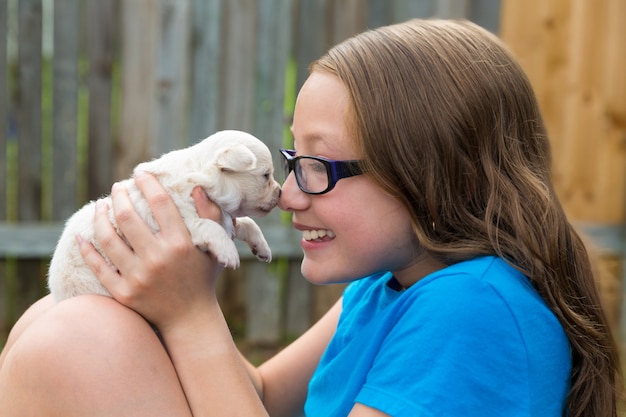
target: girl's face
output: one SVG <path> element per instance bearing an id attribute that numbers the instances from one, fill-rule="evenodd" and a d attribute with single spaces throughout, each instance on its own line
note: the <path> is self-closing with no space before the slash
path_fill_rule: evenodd
<path id="1" fill-rule="evenodd" d="M 293 171 L 284 183 L 279 206 L 284 210 L 292 212 L 294 227 L 304 233 L 301 242 L 304 254 L 301 273 L 310 281 L 319 284 L 347 282 L 381 271 L 392 271 L 401 285 L 408 286 L 433 269 L 432 264 L 424 261 L 423 254 L 413 234 L 408 212 L 400 202 L 386 193 L 365 174 L 339 180 L 333 190 L 321 195 L 309 195 L 299 190 Z M 318 71 L 311 75 L 300 90 L 296 103 L 292 130 L 298 155 L 319 156 L 335 160 L 357 160 L 361 157 L 356 152 L 346 123 L 350 104 L 347 90 L 337 77 L 328 73 Z"/>

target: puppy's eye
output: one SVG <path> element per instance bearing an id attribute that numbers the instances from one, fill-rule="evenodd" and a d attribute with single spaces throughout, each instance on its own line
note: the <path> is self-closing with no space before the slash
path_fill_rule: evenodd
<path id="1" fill-rule="evenodd" d="M 271 180 L 270 179 L 270 173 L 268 172 L 267 171 L 264 175 L 264 179 L 267 181 Z"/>

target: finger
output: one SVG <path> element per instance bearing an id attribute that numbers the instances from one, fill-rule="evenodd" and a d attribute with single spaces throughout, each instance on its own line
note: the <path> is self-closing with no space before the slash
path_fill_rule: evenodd
<path id="1" fill-rule="evenodd" d="M 79 247 L 80 254 L 88 266 L 104 286 L 111 292 L 112 286 L 119 281 L 119 274 L 115 268 L 113 268 L 95 248 L 91 243 L 83 239 L 81 235 L 76 235 L 76 240 Z"/>
<path id="2" fill-rule="evenodd" d="M 175 204 L 167 192 L 155 177 L 148 173 L 138 171 L 135 175 L 135 183 L 141 191 L 148 202 L 154 217 L 162 233 L 166 234 L 173 233 L 175 234 L 181 230 L 186 230 L 186 227 Z"/>
<path id="3" fill-rule="evenodd" d="M 126 187 L 120 184 L 116 183 L 113 187 L 111 194 L 112 205 L 113 211 L 117 225 L 122 234 L 126 239 L 131 248 L 136 251 L 141 249 L 150 243 L 154 237 L 153 232 L 136 210 Z M 120 251 L 120 257 L 128 258 L 128 254 Z M 111 256 L 113 263 L 121 269 L 121 265 L 117 264 L 115 259 Z M 118 250 L 118 244 L 114 247 Z M 110 240 L 115 241 L 112 236 Z M 107 249 L 106 254 L 110 255 Z"/>
<path id="4" fill-rule="evenodd" d="M 202 218 L 210 219 L 219 222 L 221 219 L 221 211 L 219 207 L 213 202 L 209 199 L 204 189 L 200 186 L 195 186 L 192 191 L 192 196 L 198 215 Z"/>
<path id="5" fill-rule="evenodd" d="M 111 261 L 119 270 L 127 265 L 122 265 L 122 261 L 133 257 L 133 250 L 119 235 L 110 220 L 109 215 L 110 207 L 103 200 L 96 202 L 96 208 L 94 216 L 94 235 L 102 250 Z"/>

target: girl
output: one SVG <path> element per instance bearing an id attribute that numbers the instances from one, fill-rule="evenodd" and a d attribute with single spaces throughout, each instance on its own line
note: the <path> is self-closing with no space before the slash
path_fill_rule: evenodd
<path id="1" fill-rule="evenodd" d="M 363 33 L 338 45 L 311 66 L 311 74 L 298 95 L 292 128 L 296 150 L 281 150 L 287 174 L 279 207 L 292 213 L 294 227 L 302 231 L 302 275 L 317 284 L 350 282 L 341 300 L 303 336 L 256 370 L 236 350 L 215 296 L 215 281 L 221 267 L 194 247 L 170 199 L 152 176 L 138 175 L 137 182 L 149 200 L 161 230 L 154 236 L 136 215 L 123 188 L 115 186 L 112 193 L 115 216 L 131 247 L 118 237 L 106 218 L 106 207 L 97 208 L 95 220 L 100 242 L 118 270 L 111 270 L 91 245 L 81 242 L 81 253 L 116 300 L 87 295 L 53 305 L 46 299 L 35 305 L 16 326 L 0 362 L 0 402 L 3 416 L 44 415 L 298 416 L 304 410 L 308 416 L 616 416 L 616 397 L 619 368 L 618 354 L 601 308 L 587 251 L 563 212 L 551 184 L 549 143 L 534 94 L 520 67 L 495 36 L 468 22 L 416 20 Z M 219 219 L 219 215 L 197 189 L 194 194 L 199 214 Z M 157 326 L 166 351 L 147 324 Z"/>

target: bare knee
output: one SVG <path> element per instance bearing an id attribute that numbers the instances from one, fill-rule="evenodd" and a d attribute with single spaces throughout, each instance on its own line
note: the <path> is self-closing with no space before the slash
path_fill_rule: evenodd
<path id="1" fill-rule="evenodd" d="M 149 325 L 141 316 L 107 297 L 93 296 L 82 296 L 66 300 L 49 309 L 25 329 L 7 354 L 0 372 L 0 405 L 15 409 L 0 410 L 1 415 L 45 415 L 57 413 L 61 415 L 104 415 L 156 415 L 166 409 L 170 415 L 190 415 L 174 369 L 165 351 Z"/>

